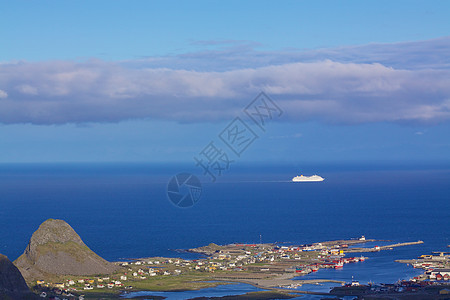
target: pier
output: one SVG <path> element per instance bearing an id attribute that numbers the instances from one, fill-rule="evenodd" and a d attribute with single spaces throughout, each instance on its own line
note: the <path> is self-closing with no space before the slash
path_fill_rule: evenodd
<path id="1" fill-rule="evenodd" d="M 384 250 L 391 250 L 396 247 L 399 247 L 412 245 L 423 244 L 424 242 L 420 240 L 419 241 L 413 242 L 398 243 L 389 245 L 381 246 L 377 246 L 369 248 L 360 247 L 356 248 L 349 248 L 344 251 L 348 253 L 363 252 L 376 252 Z"/>
<path id="2" fill-rule="evenodd" d="M 381 250 L 388 249 L 396 247 L 407 246 L 412 245 L 423 244 L 424 242 L 420 240 L 419 241 L 413 242 L 398 243 L 390 245 L 384 246 L 380 246 Z"/>

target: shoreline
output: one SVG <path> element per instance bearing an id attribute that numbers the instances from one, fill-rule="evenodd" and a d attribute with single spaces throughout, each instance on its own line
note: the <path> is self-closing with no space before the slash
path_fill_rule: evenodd
<path id="1" fill-rule="evenodd" d="M 73 278 L 71 288 L 76 294 L 95 295 L 109 295 L 109 297 L 117 298 L 130 293 L 145 292 L 150 294 L 154 292 L 184 292 L 216 287 L 222 285 L 237 283 L 248 284 L 261 290 L 284 294 L 297 294 L 330 295 L 330 292 L 318 292 L 301 290 L 301 286 L 307 284 L 334 283 L 345 285 L 346 281 L 330 279 L 293 279 L 297 277 L 301 277 L 322 268 L 342 268 L 345 263 L 363 263 L 366 257 L 346 257 L 348 253 L 382 251 L 403 246 L 414 245 L 423 243 L 422 241 L 392 244 L 380 247 L 363 247 L 353 248 L 353 246 L 366 243 L 379 241 L 362 237 L 358 239 L 327 241 L 305 245 L 291 246 L 272 244 L 237 244 L 221 245 L 211 244 L 186 251 L 204 256 L 203 258 L 189 260 L 189 259 L 158 257 L 132 258 L 127 262 L 113 262 L 120 267 L 121 271 L 102 278 L 96 276 L 87 278 L 87 276 L 60 276 L 57 282 L 63 282 L 68 287 L 67 281 Z M 44 283 L 49 289 L 56 284 Z M 41 285 L 36 285 L 35 289 L 39 292 Z"/>
<path id="2" fill-rule="evenodd" d="M 253 286 L 264 290 L 282 292 L 302 294 L 325 295 L 331 295 L 328 293 L 317 292 L 309 291 L 305 291 L 293 289 L 268 286 L 266 286 L 261 283 L 243 280 L 236 280 L 231 282 L 248 284 Z M 334 283 L 346 283 L 343 281 L 328 279 L 312 279 L 310 280 L 296 280 L 295 282 L 301 281 L 300 286 L 307 284 L 316 284 L 329 282 Z M 284 279 L 281 279 L 277 282 L 281 284 L 286 284 L 294 282 L 293 279 L 291 282 L 287 282 L 288 278 Z M 224 282 L 229 281 L 224 279 L 223 280 Z M 277 281 L 277 279 L 273 279 L 273 281 Z M 297 277 L 296 275 L 291 278 Z M 220 278 L 215 280 L 221 280 Z"/>

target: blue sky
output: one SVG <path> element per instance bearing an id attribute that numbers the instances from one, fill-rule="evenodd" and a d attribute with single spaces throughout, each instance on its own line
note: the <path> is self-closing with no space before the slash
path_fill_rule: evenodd
<path id="1" fill-rule="evenodd" d="M 283 115 L 269 124 L 266 132 L 258 132 L 259 139 L 238 159 L 245 161 L 293 162 L 312 161 L 417 161 L 421 160 L 450 161 L 450 2 L 446 1 L 74 1 L 0 1 L 0 162 L 169 161 L 190 161 L 211 141 L 263 90 L 283 109 Z"/>

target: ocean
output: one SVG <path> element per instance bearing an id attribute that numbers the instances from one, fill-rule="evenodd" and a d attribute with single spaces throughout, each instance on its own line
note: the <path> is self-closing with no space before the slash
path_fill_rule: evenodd
<path id="1" fill-rule="evenodd" d="M 233 167 L 212 183 L 194 164 L 141 164 L 133 163 L 87 164 L 0 164 L 0 252 L 13 260 L 22 254 L 32 234 L 42 222 L 49 218 L 63 219 L 71 225 L 91 249 L 106 259 L 113 261 L 131 258 L 165 256 L 195 258 L 192 254 L 174 251 L 215 243 L 219 244 L 272 242 L 292 244 L 301 244 L 338 239 L 357 238 L 365 234 L 366 238 L 402 242 L 423 240 L 425 244 L 403 247 L 370 255 L 370 260 L 353 266 L 346 265 L 342 271 L 324 270 L 311 274 L 307 278 L 325 278 L 351 280 L 351 275 L 362 281 L 391 282 L 417 274 L 417 270 L 393 261 L 402 258 L 414 258 L 422 254 L 448 250 L 450 225 L 450 166 L 435 164 L 394 164 L 390 163 L 344 164 L 241 164 Z M 181 172 L 191 172 L 202 181 L 202 196 L 192 208 L 177 208 L 167 198 L 167 185 L 172 176 Z M 306 175 L 318 174 L 325 178 L 324 182 L 308 183 L 292 183 L 291 178 L 302 173 Z"/>

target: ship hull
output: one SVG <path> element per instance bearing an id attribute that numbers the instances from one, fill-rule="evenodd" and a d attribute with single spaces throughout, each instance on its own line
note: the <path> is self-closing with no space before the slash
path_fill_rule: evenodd
<path id="1" fill-rule="evenodd" d="M 317 175 L 310 176 L 306 176 L 300 175 L 302 176 L 297 176 L 292 179 L 293 182 L 319 182 L 324 181 L 324 177 L 323 179 L 322 177 Z"/>

